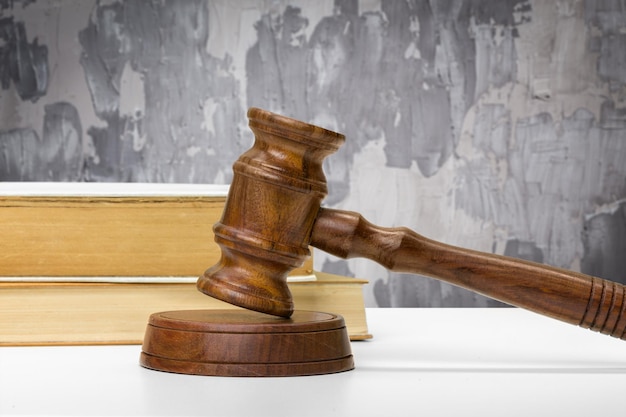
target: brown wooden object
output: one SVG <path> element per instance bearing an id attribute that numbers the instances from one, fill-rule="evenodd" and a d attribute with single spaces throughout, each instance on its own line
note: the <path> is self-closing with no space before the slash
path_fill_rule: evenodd
<path id="1" fill-rule="evenodd" d="M 340 316 L 327 313 L 304 311 L 295 311 L 291 318 L 287 319 L 246 310 L 234 309 L 218 310 L 191 310 L 162 312 L 151 315 L 145 336 L 140 360 L 141 366 L 162 371 L 189 374 L 219 376 L 294 376 L 326 374 L 347 371 L 355 368 L 344 320 Z"/>
<path id="2" fill-rule="evenodd" d="M 322 168 L 323 158 L 338 149 L 345 139 L 343 135 L 314 126 L 258 109 L 252 108 L 248 113 L 250 127 L 255 134 L 255 145 L 240 157 L 233 165 L 234 174 L 221 221 L 214 226 L 215 240 L 222 250 L 221 260 L 197 281 L 198 290 L 214 297 L 245 308 L 289 318 L 294 308 L 291 295 L 286 283 L 286 277 L 292 269 L 298 267 L 310 256 L 309 241 L 314 221 L 322 201 L 327 194 L 326 180 Z"/>
<path id="3" fill-rule="evenodd" d="M 626 292 L 623 285 L 578 273 L 531 262 L 454 247 L 433 241 L 405 228 L 382 228 L 369 223 L 356 213 L 319 208 L 326 193 L 326 184 L 322 168 L 322 159 L 337 149 L 345 139 L 342 135 L 308 124 L 252 107 L 248 114 L 256 139 L 254 146 L 240 157 L 234 166 L 234 177 L 222 219 L 215 227 L 216 240 L 222 251 L 221 261 L 198 279 L 198 288 L 205 293 L 239 306 L 289 318 L 293 310 L 291 299 L 285 280 L 289 270 L 300 265 L 308 255 L 308 244 L 341 257 L 367 257 L 392 270 L 420 274 L 439 279 L 515 306 L 521 307 L 550 317 L 624 339 L 626 326 Z"/>

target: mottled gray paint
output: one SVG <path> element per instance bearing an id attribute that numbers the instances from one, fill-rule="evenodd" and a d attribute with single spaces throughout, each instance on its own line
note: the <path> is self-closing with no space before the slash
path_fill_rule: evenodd
<path id="1" fill-rule="evenodd" d="M 445 6 L 440 2 L 434 2 L 435 9 L 427 2 L 383 1 L 381 11 L 359 14 L 358 1 L 337 1 L 337 13 L 322 19 L 315 27 L 309 40 L 294 36 L 307 21 L 297 8 L 287 7 L 282 16 L 264 16 L 257 24 L 258 41 L 248 53 L 247 69 L 248 87 L 248 105 L 264 107 L 308 120 L 317 120 L 328 127 L 346 132 L 352 139 L 343 150 L 339 161 L 344 161 L 369 141 L 384 134 L 387 144 L 385 151 L 389 167 L 408 168 L 414 161 L 425 176 L 433 175 L 452 153 L 466 111 L 475 96 L 476 75 L 474 61 L 475 44 L 468 34 L 472 7 L 461 2 L 453 2 Z M 340 200 L 347 180 L 345 169 L 330 167 L 331 202 Z M 486 85 L 490 77 L 504 83 L 513 71 L 494 62 L 491 66 L 499 70 L 481 74 Z M 496 11 L 492 18 L 508 21 L 512 19 L 508 9 L 502 15 Z M 407 62 L 407 50 L 416 52 Z"/>
<path id="2" fill-rule="evenodd" d="M 626 268 L 626 202 L 622 202 L 611 212 L 597 214 L 589 217 L 585 222 L 584 235 L 585 255 L 581 263 L 581 271 L 604 277 L 608 279 L 624 282 L 624 272 Z"/>
<path id="3" fill-rule="evenodd" d="M 626 71 L 623 70 L 626 66 L 626 35 L 624 32 L 624 23 L 626 20 L 626 8 L 619 2 L 604 0 L 600 1 L 590 0 L 585 0 L 585 18 L 601 35 L 595 36 L 591 45 L 592 51 L 599 54 L 598 65 L 598 72 L 600 77 L 609 84 L 611 90 L 620 90 L 626 82 Z"/>
<path id="4" fill-rule="evenodd" d="M 36 158 L 32 157 L 25 157 L 25 155 L 38 155 L 38 150 L 39 138 L 36 132 L 32 129 L 27 128 L 25 129 L 18 129 L 0 132 L 0 172 L 4 181 L 24 181 L 33 178 L 39 169 Z"/>
<path id="5" fill-rule="evenodd" d="M 29 128 L 12 130 L 5 132 L 0 131 L 0 177 L 5 181 L 28 181 L 34 179 L 41 181 L 76 181 L 80 180 L 83 168 L 82 129 L 78 112 L 72 104 L 61 102 L 45 106 L 45 111 L 43 123 L 43 137 L 40 138 L 34 130 Z"/>
<path id="6" fill-rule="evenodd" d="M 39 45 L 37 38 L 30 42 L 23 22 L 17 22 L 11 17 L 2 18 L 0 14 L 0 85 L 7 90 L 12 82 L 15 87 L 21 99 L 35 101 L 40 97 L 46 94 L 48 83 L 48 74 L 49 70 L 47 58 L 48 50 L 46 45 Z M 0 7 L 5 8 L 7 4 Z"/>
<path id="7" fill-rule="evenodd" d="M 486 106 L 480 109 L 475 128 L 474 145 L 483 152 L 482 157 L 474 159 L 466 166 L 465 183 L 456 190 L 458 206 L 476 217 L 493 219 L 497 226 L 506 229 L 513 240 L 531 242 L 544 252 L 546 263 L 568 268 L 579 254 L 576 248 L 582 233 L 583 223 L 582 213 L 589 212 L 595 205 L 610 203 L 615 196 L 623 196 L 626 176 L 626 129 L 615 122 L 611 107 L 603 105 L 600 120 L 596 120 L 591 112 L 581 109 L 557 124 L 547 112 L 517 121 L 515 128 L 514 144 L 508 143 L 511 120 L 510 115 L 503 106 Z M 500 181 L 502 165 L 492 163 L 492 159 L 504 161 L 508 168 L 505 182 Z"/>
<path id="8" fill-rule="evenodd" d="M 626 191 L 626 6 L 614 1 L 387 0 L 379 2 L 346 0 L 311 2 L 299 0 L 265 3 L 219 1 L 97 1 L 76 32 L 69 34 L 80 50 L 73 79 L 66 79 L 44 58 L 69 44 L 59 41 L 64 29 L 59 25 L 47 38 L 37 37 L 42 12 L 61 18 L 79 4 L 72 0 L 15 3 L 0 0 L 0 180 L 127 181 L 202 183 L 230 182 L 232 161 L 253 141 L 245 117 L 246 107 L 259 106 L 345 133 L 348 139 L 344 147 L 324 164 L 330 192 L 325 205 L 362 211 L 382 225 L 405 225 L 453 243 L 569 268 L 624 281 L 624 202 Z M 386 272 L 362 261 L 344 261 L 318 254 L 318 266 L 330 272 L 360 276 L 373 282 L 365 294 L 370 306 L 500 306 L 490 300 L 427 278 Z"/>
<path id="9" fill-rule="evenodd" d="M 233 121 L 242 119 L 245 115 L 237 100 L 238 83 L 228 72 L 229 58 L 219 59 L 207 54 L 205 46 L 208 41 L 208 3 L 204 1 L 131 2 L 113 3 L 96 7 L 85 29 L 78 34 L 84 52 L 81 61 L 89 87 L 96 114 L 106 122 L 106 127 L 90 129 L 99 159 L 88 161 L 85 179 L 103 181 L 187 182 L 213 182 L 251 142 Z M 126 65 L 140 75 L 144 85 L 146 108 L 132 115 L 120 114 L 120 81 Z M 217 104 L 213 116 L 214 130 L 209 132 L 202 128 L 204 117 L 204 107 L 209 99 Z M 150 143 L 136 144 L 132 140 L 138 128 L 139 135 L 149 137 Z"/>
<path id="10" fill-rule="evenodd" d="M 544 259 L 543 252 L 532 242 L 520 241 L 516 239 L 512 239 L 507 242 L 505 250 L 503 255 L 517 258 L 535 262 L 543 263 Z"/>

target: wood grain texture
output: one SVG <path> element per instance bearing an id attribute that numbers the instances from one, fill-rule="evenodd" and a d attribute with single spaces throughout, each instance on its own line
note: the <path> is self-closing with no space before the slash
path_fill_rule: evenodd
<path id="1" fill-rule="evenodd" d="M 222 222 L 216 226 L 216 238 L 222 249 L 222 261 L 198 280 L 200 290 L 236 305 L 289 318 L 291 295 L 287 292 L 284 278 L 290 269 L 299 264 L 309 244 L 339 257 L 367 257 L 393 271 L 426 275 L 476 292 L 491 298 L 550 317 L 624 339 L 626 335 L 626 291 L 621 284 L 542 264 L 452 246 L 426 238 L 406 228 L 384 228 L 368 223 L 359 213 L 319 208 L 326 191 L 321 167 L 323 157 L 335 150 L 345 140 L 341 135 L 259 109 L 251 109 L 248 113 L 256 138 L 253 148 L 241 156 L 234 167 L 236 177 L 231 187 Z"/>
<path id="2" fill-rule="evenodd" d="M 587 275 L 542 264 L 456 247 L 429 239 L 406 228 L 383 228 L 367 222 L 360 214 L 354 212 L 320 209 L 310 240 L 312 245 L 342 258 L 365 257 L 373 260 L 393 271 L 420 274 L 438 279 L 471 290 L 514 306 L 521 307 L 543 315 L 619 338 L 626 339 L 626 314 L 625 289 L 623 285 Z"/>
<path id="3" fill-rule="evenodd" d="M 156 370 L 188 374 L 220 376 L 290 376 L 326 374 L 347 371 L 355 368 L 344 321 L 341 316 L 321 312 L 297 311 L 288 319 L 246 310 L 231 310 L 190 310 L 155 313 L 150 316 L 143 345 L 140 362 L 142 366 Z"/>
<path id="4" fill-rule="evenodd" d="M 233 167 L 234 174 L 222 219 L 214 226 L 215 240 L 222 250 L 222 257 L 216 265 L 206 271 L 198 280 L 198 289 L 211 296 L 245 308 L 289 318 L 294 309 L 292 298 L 286 283 L 286 278 L 290 271 L 301 266 L 310 255 L 308 241 L 313 223 L 322 200 L 327 194 L 326 180 L 322 168 L 323 158 L 337 150 L 345 139 L 343 135 L 292 119 L 259 109 L 251 108 L 248 113 L 250 127 L 256 136 L 253 147 L 239 157 Z"/>

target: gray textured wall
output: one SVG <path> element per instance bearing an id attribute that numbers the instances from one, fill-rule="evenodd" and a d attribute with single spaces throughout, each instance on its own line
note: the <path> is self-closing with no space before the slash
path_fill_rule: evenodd
<path id="1" fill-rule="evenodd" d="M 626 105 L 626 7 L 623 2 L 605 0 L 511 1 L 494 0 L 402 1 L 398 0 L 170 1 L 0 0 L 0 181 L 75 181 L 229 183 L 232 161 L 253 142 L 244 113 L 249 106 L 259 106 L 345 133 L 348 143 L 325 165 L 330 189 L 327 206 L 359 211 L 372 221 L 385 226 L 406 225 L 431 238 L 471 248 L 530 259 L 626 282 Z M 369 306 L 481 306 L 498 304 L 433 280 L 391 273 L 365 260 L 342 261 L 316 251 L 316 268 L 371 279 L 365 300 Z"/>

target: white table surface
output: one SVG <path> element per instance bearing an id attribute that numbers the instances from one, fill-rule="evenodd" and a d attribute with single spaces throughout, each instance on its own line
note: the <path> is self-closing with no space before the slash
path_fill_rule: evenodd
<path id="1" fill-rule="evenodd" d="M 517 309 L 367 309 L 368 325 L 374 336 L 373 340 L 351 343 L 357 369 L 345 373 L 306 377 L 268 378 L 237 378 L 179 375 L 147 370 L 138 365 L 140 346 L 23 347 L 0 347 L 0 415 L 146 416 L 150 415 L 261 416 L 519 416 L 578 416 L 625 415 L 624 394 L 626 386 L 626 342 Z"/>

